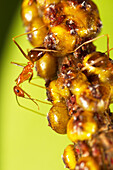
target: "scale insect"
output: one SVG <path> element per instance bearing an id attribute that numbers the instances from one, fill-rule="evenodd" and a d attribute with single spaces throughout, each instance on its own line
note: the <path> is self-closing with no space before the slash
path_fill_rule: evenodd
<path id="1" fill-rule="evenodd" d="M 16 96 L 24 97 L 24 94 L 37 105 L 36 100 L 31 97 L 31 96 L 19 87 L 26 79 L 31 83 L 33 76 L 33 69 L 35 61 L 38 75 L 46 81 L 46 87 L 48 100 L 51 101 L 52 106 L 47 116 L 50 127 L 56 132 L 60 134 L 67 134 L 68 138 L 73 142 L 73 145 L 69 145 L 64 151 L 63 158 L 66 168 L 79 170 L 82 169 L 98 170 L 102 169 L 110 164 L 109 170 L 111 170 L 113 166 L 110 162 L 112 159 L 112 148 L 111 143 L 113 144 L 112 138 L 113 134 L 112 123 L 112 113 L 109 107 L 112 102 L 113 104 L 113 63 L 109 56 L 110 49 L 109 48 L 109 35 L 104 35 L 97 37 L 98 34 L 101 30 L 102 25 L 97 7 L 91 0 L 84 0 L 76 1 L 71 0 L 54 2 L 55 3 L 48 2 L 40 4 L 38 1 L 26 0 L 22 2 L 22 19 L 28 32 L 28 39 L 35 48 L 28 52 L 28 55 L 25 54 L 14 38 L 13 40 L 23 54 L 29 61 L 27 65 L 23 67 L 23 70 L 16 80 L 16 85 L 14 89 Z M 96 51 L 96 47 L 93 45 L 93 41 L 104 36 L 107 36 L 107 54 Z M 108 147 L 101 142 L 101 135 L 103 136 L 104 140 L 108 142 L 110 140 Z M 26 16 L 30 10 L 32 14 L 30 21 Z M 43 29 L 41 37 L 38 31 L 39 27 L 45 28 Z M 41 38 L 39 43 L 37 38 Z M 105 161 L 106 155 L 107 154 L 107 161 Z M 109 149 L 111 152 L 108 154 Z M 35 11 L 37 7 L 37 13 Z M 98 166 L 96 163 L 98 160 Z M 101 151 L 99 148 L 101 146 Z"/>

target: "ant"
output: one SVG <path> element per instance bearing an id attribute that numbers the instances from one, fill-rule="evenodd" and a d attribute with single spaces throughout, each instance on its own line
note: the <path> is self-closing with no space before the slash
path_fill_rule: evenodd
<path id="1" fill-rule="evenodd" d="M 43 49 L 42 47 L 31 49 L 33 50 L 28 51 L 28 52 L 27 56 L 21 47 L 16 41 L 15 39 L 19 37 L 30 33 L 39 30 L 37 29 L 34 30 L 20 35 L 19 35 L 12 38 L 13 41 L 21 52 L 26 59 L 29 60 L 26 66 L 23 66 L 17 63 L 13 62 L 10 63 L 23 67 L 23 70 L 15 81 L 16 81 L 16 86 L 14 86 L 14 92 L 16 96 L 16 98 L 18 105 L 26 109 L 33 111 L 34 110 L 32 110 L 21 105 L 19 103 L 17 99 L 17 95 L 19 97 L 27 98 L 33 101 L 38 107 L 39 110 L 39 107 L 36 101 L 43 103 L 52 105 L 52 104 L 47 102 L 41 101 L 40 100 L 31 98 L 31 96 L 23 90 L 20 86 L 24 81 L 28 80 L 28 82 L 41 88 L 46 89 L 46 87 L 45 87 L 31 83 L 32 77 L 33 79 L 33 74 L 34 62 L 35 62 L 41 58 L 44 54 L 46 52 L 57 52 L 54 50 Z M 39 112 L 38 114 L 40 114 Z M 43 115 L 42 113 L 41 115 Z"/>

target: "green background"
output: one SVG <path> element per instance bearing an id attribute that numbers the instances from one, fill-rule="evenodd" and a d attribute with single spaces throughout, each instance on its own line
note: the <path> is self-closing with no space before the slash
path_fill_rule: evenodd
<path id="1" fill-rule="evenodd" d="M 24 32 L 24 29 L 21 21 L 20 14 L 20 7 L 21 1 L 15 2 L 17 1 L 10 0 L 10 2 L 2 2 L 0 13 L 1 20 L 0 33 L 0 89 L 0 133 L 0 170 L 56 170 L 64 170 L 64 165 L 61 159 L 61 156 L 65 147 L 72 142 L 68 140 L 66 135 L 59 135 L 52 131 L 47 122 L 46 118 L 38 115 L 34 113 L 23 109 L 18 106 L 15 97 L 13 90 L 13 86 L 15 85 L 15 80 L 21 72 L 22 68 L 16 66 L 11 64 L 11 61 L 22 63 L 26 63 L 27 61 L 22 55 L 11 39 L 11 38 Z M 110 48 L 113 48 L 113 0 L 95 0 L 94 2 L 97 4 L 100 12 L 101 19 L 103 23 L 103 28 L 101 34 L 109 34 L 110 38 Z M 26 81 L 22 87 L 36 98 L 43 100 L 46 99 L 45 90 L 29 85 Z M 105 52 L 107 48 L 106 38 L 101 38 L 94 43 L 99 47 L 97 49 L 100 51 Z M 25 51 L 31 47 L 27 41 L 25 36 L 24 36 L 17 39 L 18 42 Z M 40 112 L 46 114 L 49 110 L 50 106 L 39 103 L 40 108 Z M 36 106 L 32 102 L 24 100 L 20 100 L 20 102 L 29 107 L 36 110 Z M 43 80 L 35 79 L 34 82 L 41 85 L 45 85 L 44 84 Z M 110 55 L 113 59 L 113 51 L 111 51 Z"/>

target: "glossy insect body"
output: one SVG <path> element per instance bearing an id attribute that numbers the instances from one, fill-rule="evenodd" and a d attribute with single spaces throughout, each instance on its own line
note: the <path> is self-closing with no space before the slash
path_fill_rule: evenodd
<path id="1" fill-rule="evenodd" d="M 57 58 L 56 58 L 50 54 L 46 52 L 43 56 L 44 57 L 41 57 L 38 61 L 37 59 L 36 66 L 37 74 L 42 78 L 46 79 L 44 80 L 49 80 L 56 76 L 57 68 Z"/>
<path id="2" fill-rule="evenodd" d="M 109 129 L 103 130 L 100 131 L 100 133 L 96 133 L 91 140 L 88 141 L 90 142 L 83 141 L 79 141 L 73 145 L 68 145 L 65 149 L 63 155 L 63 160 L 67 168 L 74 170 L 84 170 L 88 168 L 90 170 L 112 170 L 113 166 L 112 159 L 113 161 L 113 130 L 111 126 L 109 126 Z M 98 161 L 98 165 L 97 163 Z"/>
<path id="3" fill-rule="evenodd" d="M 111 61 L 105 53 L 97 52 L 95 52 L 91 54 L 86 56 L 83 61 L 83 65 L 84 65 L 89 74 L 97 74 L 99 78 L 100 81 L 104 83 L 108 82 L 113 83 L 112 80 L 113 82 L 113 68 L 112 59 Z"/>
<path id="4" fill-rule="evenodd" d="M 74 145 L 68 145 L 64 151 L 63 158 L 66 167 L 72 170 L 112 170 L 112 149 L 113 141 L 112 143 L 113 116 L 109 108 L 110 105 L 113 101 L 113 65 L 112 60 L 109 59 L 109 45 L 107 50 L 108 56 L 104 53 L 96 52 L 96 48 L 92 43 L 96 38 L 95 38 L 101 30 L 102 25 L 97 7 L 91 0 L 61 0 L 49 0 L 45 1 L 35 0 L 24 0 L 22 6 L 22 19 L 28 33 L 28 39 L 35 48 L 28 52 L 27 56 L 18 44 L 14 41 L 25 57 L 29 61 L 26 66 L 23 67 L 23 70 L 16 80 L 16 85 L 14 88 L 15 95 L 18 96 L 31 99 L 35 103 L 37 104 L 35 99 L 31 98 L 20 86 L 25 80 L 31 81 L 33 77 L 33 68 L 36 67 L 37 74 L 46 81 L 46 87 L 42 87 L 47 90 L 48 100 L 53 104 L 47 116 L 49 125 L 54 131 L 60 134 L 66 134 L 73 144 Z M 104 141 L 101 141 L 103 137 Z M 109 36 L 107 36 L 108 40 Z"/>
<path id="5" fill-rule="evenodd" d="M 74 50 L 74 48 L 80 44 L 88 39 L 91 39 L 96 36 L 100 32 L 102 24 L 100 20 L 99 14 L 98 10 L 96 6 L 93 2 L 89 0 L 90 1 L 61 1 L 60 3 L 56 4 L 50 4 L 45 10 L 43 18 L 43 19 L 46 25 L 47 23 L 49 28 L 50 27 L 48 35 L 45 37 L 44 44 L 46 48 L 54 49 L 62 51 L 59 53 L 64 56 L 67 53 L 69 53 Z"/>
<path id="6" fill-rule="evenodd" d="M 97 130 L 97 128 L 98 128 L 96 123 L 94 119 L 93 118 L 93 114 L 90 112 L 82 112 L 81 114 L 80 112 L 80 116 L 78 113 L 78 115 L 76 114 L 72 116 L 68 123 L 67 128 L 67 134 L 70 140 L 73 142 L 81 141 L 91 139 L 93 134 L 95 134 Z"/>
<path id="7" fill-rule="evenodd" d="M 93 157 L 81 157 L 78 162 L 77 167 L 76 165 L 76 170 L 83 170 L 87 169 L 92 170 L 100 170 L 99 166 L 96 161 Z"/>
<path id="8" fill-rule="evenodd" d="M 66 168 L 68 168 L 72 170 L 74 170 L 76 166 L 77 160 L 77 155 L 74 145 L 68 145 L 65 149 L 63 154 L 63 158 L 62 156 L 64 162 L 66 166 Z"/>
<path id="9" fill-rule="evenodd" d="M 67 124 L 69 120 L 70 117 L 69 117 L 67 108 L 65 104 L 66 103 L 61 102 L 57 102 L 57 103 L 53 105 L 53 106 L 50 110 L 47 117 L 49 124 L 49 125 L 52 129 L 58 133 L 62 134 L 66 134 L 67 132 Z"/>
<path id="10" fill-rule="evenodd" d="M 22 10 L 22 19 L 27 28 L 28 31 L 31 31 L 35 29 L 40 29 L 38 28 L 44 25 L 40 34 L 40 30 L 31 34 L 29 34 L 28 38 L 32 45 L 36 47 L 36 46 L 43 45 L 43 42 L 45 47 L 45 48 L 54 49 L 58 51 L 60 51 L 57 56 L 63 56 L 71 52 L 79 45 L 83 42 L 96 36 L 97 36 L 101 29 L 102 24 L 100 18 L 99 13 L 97 7 L 91 0 L 79 1 L 76 0 L 75 2 L 71 0 L 67 1 L 61 1 L 57 0 L 51 1 L 30 1 L 26 2 L 26 0 L 23 1 Z M 40 11 L 42 11 L 42 14 L 40 14 Z M 36 7 L 38 9 L 35 11 Z"/>
<path id="11" fill-rule="evenodd" d="M 113 65 L 112 60 L 108 58 L 108 57 L 105 53 L 95 52 L 91 54 L 86 56 L 83 61 L 84 68 L 82 69 L 84 70 L 86 69 L 89 75 L 93 74 L 98 76 L 99 81 L 106 84 L 111 90 L 110 91 L 111 101 L 112 103 L 113 95 Z"/>
<path id="12" fill-rule="evenodd" d="M 110 92 L 110 87 L 105 87 L 107 86 L 103 84 L 99 85 L 99 83 L 97 86 L 93 86 L 87 81 L 86 83 L 82 82 L 80 83 L 84 83 L 82 84 L 79 83 L 81 82 L 77 82 L 73 80 L 72 82 L 71 91 L 76 97 L 76 100 L 77 104 L 78 104 L 85 110 L 93 112 L 103 112 L 107 109 L 110 98 L 109 94 Z M 95 91 L 98 91 L 98 94 L 96 94 L 97 92 Z M 100 90 L 103 89 L 104 91 Z M 79 86 L 80 85 L 82 86 Z"/>

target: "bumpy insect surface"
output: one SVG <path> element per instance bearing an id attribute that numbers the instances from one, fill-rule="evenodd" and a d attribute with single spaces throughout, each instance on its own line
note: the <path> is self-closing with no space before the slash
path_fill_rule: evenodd
<path id="1" fill-rule="evenodd" d="M 29 61 L 27 65 L 17 79 L 17 85 L 14 90 L 17 96 L 24 97 L 24 91 L 18 86 L 26 80 L 31 80 L 33 75 L 32 70 L 35 64 L 38 75 L 45 80 L 48 100 L 53 104 L 47 116 L 49 125 L 55 132 L 62 134 L 66 134 L 73 143 L 73 145 L 68 145 L 64 151 L 63 156 L 63 160 L 67 168 L 71 170 L 113 170 L 113 114 L 110 110 L 109 106 L 113 101 L 113 62 L 106 53 L 97 52 L 95 47 L 92 42 L 95 37 L 100 33 L 102 25 L 100 18 L 98 9 L 95 3 L 90 0 L 49 0 L 45 1 L 35 0 L 23 0 L 21 14 L 24 25 L 28 33 L 28 39 L 35 48 L 28 52 L 28 56 L 25 56 Z M 81 44 L 84 44 L 76 50 L 75 49 Z M 18 95 L 17 90 L 20 90 Z"/>

